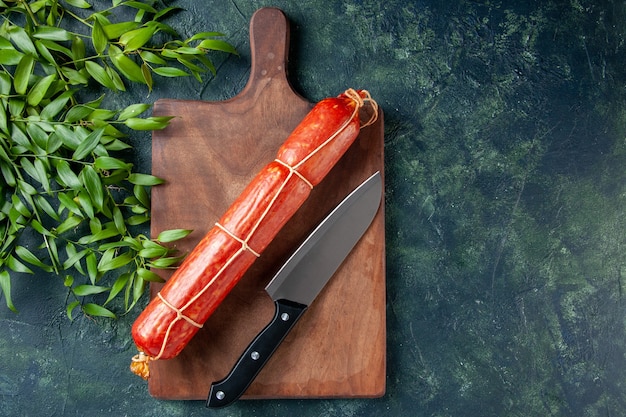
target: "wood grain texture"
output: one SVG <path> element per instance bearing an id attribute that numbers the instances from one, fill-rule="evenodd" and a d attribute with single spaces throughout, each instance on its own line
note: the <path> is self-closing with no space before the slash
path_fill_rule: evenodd
<path id="1" fill-rule="evenodd" d="M 153 188 L 151 233 L 155 237 L 160 231 L 171 228 L 187 228 L 195 231 L 176 246 L 183 251 L 190 251 L 219 218 L 259 170 L 275 157 L 277 149 L 313 105 L 293 91 L 289 83 L 286 70 L 289 33 L 288 21 L 280 9 L 264 8 L 256 12 L 250 23 L 252 62 L 250 79 L 242 92 L 230 100 L 218 102 L 160 100 L 155 104 L 154 115 L 176 115 L 169 128 L 153 133 L 153 174 L 166 179 L 167 184 Z M 384 209 L 383 203 L 372 225 L 322 292 L 296 325 L 246 392 L 243 398 L 330 398 L 379 397 L 385 392 L 386 364 Z M 362 130 L 354 144 L 270 245 L 180 355 L 175 358 L 151 363 L 150 394 L 160 399 L 205 400 L 211 383 L 224 377 L 253 338 L 272 318 L 275 306 L 263 289 L 278 268 L 321 219 L 353 189 L 378 169 L 383 172 L 383 123 L 382 114 L 377 123 Z M 150 296 L 155 296 L 161 286 L 153 283 Z M 167 280 L 167 272 L 157 271 Z"/>

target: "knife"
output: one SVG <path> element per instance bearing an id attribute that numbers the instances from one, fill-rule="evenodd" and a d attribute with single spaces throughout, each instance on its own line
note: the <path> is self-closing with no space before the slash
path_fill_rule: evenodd
<path id="1" fill-rule="evenodd" d="M 223 379 L 211 384 L 206 406 L 213 408 L 229 405 L 242 395 L 300 317 L 321 291 L 368 228 L 378 210 L 382 195 L 382 180 L 380 172 L 376 172 L 350 193 L 313 231 L 290 257 L 264 289 L 275 302 L 275 315 L 271 322 L 260 332 L 243 353 L 228 375 Z"/>

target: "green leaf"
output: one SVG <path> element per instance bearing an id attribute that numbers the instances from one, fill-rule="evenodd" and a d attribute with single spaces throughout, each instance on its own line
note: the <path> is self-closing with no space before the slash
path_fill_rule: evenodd
<path id="1" fill-rule="evenodd" d="M 189 235 L 193 231 L 188 229 L 170 229 L 172 230 L 167 230 L 160 232 L 156 240 L 163 243 L 172 242 L 183 238 Z"/>
<path id="2" fill-rule="evenodd" d="M 80 216 L 71 216 L 67 217 L 60 225 L 55 228 L 55 230 L 57 234 L 61 234 L 65 232 L 73 229 L 77 227 L 83 220 Z"/>
<path id="3" fill-rule="evenodd" d="M 33 123 L 29 123 L 26 127 L 27 132 L 29 136 L 39 149 L 43 150 L 47 148 L 48 134 L 37 124 Z"/>
<path id="4" fill-rule="evenodd" d="M 10 75 L 6 72 L 0 72 L 0 94 L 5 95 L 9 95 L 11 90 L 12 80 Z"/>
<path id="5" fill-rule="evenodd" d="M 131 207 L 131 211 L 135 214 L 144 214 L 148 212 L 148 209 L 139 205 L 134 205 Z"/>
<path id="6" fill-rule="evenodd" d="M 104 193 L 103 186 L 97 173 L 91 165 L 86 165 L 81 172 L 82 181 L 89 194 L 94 205 L 98 210 L 102 210 L 104 203 Z"/>
<path id="7" fill-rule="evenodd" d="M 31 196 L 33 196 L 39 193 L 39 191 L 34 187 L 30 184 L 25 181 L 21 180 L 18 180 L 18 187 L 23 196 L 27 199 Z M 34 205 L 34 201 L 32 204 L 29 200 L 29 204 Z"/>
<path id="8" fill-rule="evenodd" d="M 151 93 L 153 86 L 153 80 L 151 71 L 149 66 L 145 63 L 144 62 L 141 66 L 141 70 L 145 83 L 148 87 L 148 88 Z"/>
<path id="9" fill-rule="evenodd" d="M 85 61 L 85 68 L 92 78 L 105 87 L 112 90 L 117 91 L 118 88 L 111 77 L 103 67 L 99 65 L 92 61 Z"/>
<path id="10" fill-rule="evenodd" d="M 141 235 L 139 237 L 135 237 L 127 236 L 124 237 L 123 240 L 128 243 L 131 248 L 136 251 L 141 250 L 143 246 L 141 242 L 142 238 L 144 239 L 146 238 Z"/>
<path id="11" fill-rule="evenodd" d="M 176 77 L 189 76 L 189 74 L 185 71 L 181 69 L 174 67 L 158 67 L 153 69 L 154 72 L 159 75 L 166 77 Z"/>
<path id="12" fill-rule="evenodd" d="M 50 203 L 44 196 L 40 195 L 39 195 L 35 197 L 38 205 L 48 216 L 54 220 L 59 221 L 60 221 L 60 218 Z"/>
<path id="13" fill-rule="evenodd" d="M 150 220 L 150 219 L 149 215 L 145 214 L 141 215 L 137 215 L 129 217 L 126 219 L 126 223 L 131 226 L 134 226 L 142 224 Z"/>
<path id="14" fill-rule="evenodd" d="M 6 265 L 12 270 L 16 272 L 23 273 L 28 273 L 32 275 L 33 271 L 11 255 L 9 255 L 6 261 Z"/>
<path id="15" fill-rule="evenodd" d="M 16 210 L 18 213 L 25 217 L 29 217 L 31 216 L 31 212 L 29 210 L 16 194 L 11 195 L 12 209 Z"/>
<path id="16" fill-rule="evenodd" d="M 157 20 L 166 15 L 174 11 L 183 10 L 181 7 L 175 6 L 170 6 L 172 7 L 167 7 L 157 12 L 154 17 L 153 20 Z"/>
<path id="17" fill-rule="evenodd" d="M 93 151 L 100 142 L 103 134 L 104 130 L 103 128 L 97 128 L 88 135 L 80 144 L 76 149 L 72 156 L 72 159 L 77 160 L 82 160 Z"/>
<path id="18" fill-rule="evenodd" d="M 84 85 L 88 84 L 90 77 L 88 73 L 84 67 L 86 63 L 82 62 L 80 70 L 75 70 L 71 68 L 66 67 L 62 67 L 61 71 L 68 80 L 69 85 Z"/>
<path id="19" fill-rule="evenodd" d="M 24 54 L 14 49 L 3 49 L 0 55 L 0 64 L 5 65 L 17 65 L 24 56 Z"/>
<path id="20" fill-rule="evenodd" d="M 79 243 L 83 244 L 94 243 L 103 240 L 111 238 L 119 235 L 118 230 L 114 227 L 106 227 L 101 230 L 91 235 L 84 236 L 79 239 Z"/>
<path id="21" fill-rule="evenodd" d="M 9 132 L 8 123 L 8 119 L 6 109 L 4 105 L 0 99 L 0 130 L 8 134 Z"/>
<path id="22" fill-rule="evenodd" d="M 107 121 L 113 118 L 117 113 L 117 111 L 105 109 L 94 109 L 88 116 L 87 120 L 91 121 L 92 122 Z M 104 129 L 104 126 L 101 127 Z"/>
<path id="23" fill-rule="evenodd" d="M 132 247 L 131 243 L 130 243 L 123 239 L 123 240 L 116 241 L 112 242 L 104 243 L 98 246 L 98 250 L 103 251 L 113 248 Z"/>
<path id="24" fill-rule="evenodd" d="M 146 281 L 142 279 L 134 279 L 133 283 L 132 292 L 133 299 L 132 300 L 132 304 L 127 308 L 132 308 L 141 297 L 145 290 L 147 281 Z"/>
<path id="25" fill-rule="evenodd" d="M 134 130 L 159 130 L 164 128 L 168 125 L 170 120 L 174 118 L 174 116 L 154 116 L 156 117 L 140 118 L 136 118 L 132 117 L 125 120 L 124 123 L 126 126 Z"/>
<path id="26" fill-rule="evenodd" d="M 86 9 L 91 8 L 91 6 L 87 1 L 83 0 L 65 0 L 67 3 L 71 5 L 79 8 Z"/>
<path id="27" fill-rule="evenodd" d="M 48 55 L 51 55 L 46 59 L 52 58 L 52 62 L 56 62 L 56 61 L 47 50 L 50 50 L 62 53 L 70 59 L 72 59 L 72 52 L 69 48 L 54 41 L 46 40 L 38 40 L 34 42 L 39 50 L 46 50 Z"/>
<path id="28" fill-rule="evenodd" d="M 9 273 L 4 270 L 0 272 L 0 288 L 3 292 L 6 304 L 9 309 L 14 312 L 18 312 L 14 305 L 11 298 L 11 279 Z"/>
<path id="29" fill-rule="evenodd" d="M 31 177 L 36 180 L 38 179 L 38 173 L 32 161 L 26 157 L 22 157 L 20 160 L 20 165 L 23 171 L 25 172 Z"/>
<path id="30" fill-rule="evenodd" d="M 14 87 L 15 91 L 19 94 L 25 94 L 27 89 L 30 77 L 33 71 L 34 65 L 34 59 L 32 55 L 28 54 L 29 55 L 24 55 L 18 64 L 15 70 L 14 82 Z"/>
<path id="31" fill-rule="evenodd" d="M 98 232 L 102 231 L 102 224 L 100 220 L 96 217 L 89 219 L 89 225 L 91 233 L 94 234 L 98 233 Z"/>
<path id="32" fill-rule="evenodd" d="M 132 30 L 121 35 L 118 41 L 124 46 L 124 50 L 128 52 L 137 50 L 143 46 L 149 41 L 156 31 L 157 28 L 154 26 L 145 26 L 140 28 Z"/>
<path id="33" fill-rule="evenodd" d="M 44 263 L 36 256 L 29 250 L 23 246 L 15 246 L 15 253 L 24 261 L 34 266 L 38 267 L 47 272 L 52 272 L 54 268 Z"/>
<path id="34" fill-rule="evenodd" d="M 138 116 L 139 115 L 150 109 L 151 105 L 143 103 L 139 103 L 137 104 L 133 104 L 129 106 L 122 110 L 117 119 L 119 121 L 123 121 L 129 118 Z"/>
<path id="35" fill-rule="evenodd" d="M 127 56 L 118 48 L 112 45 L 109 48 L 109 52 L 111 60 L 118 70 L 127 78 L 132 81 L 136 82 L 145 83 L 144 77 L 140 66 Z"/>
<path id="36" fill-rule="evenodd" d="M 125 1 L 122 3 L 126 6 L 132 7 L 141 10 L 152 13 L 157 13 L 157 10 L 153 7 L 147 4 L 137 1 Z"/>
<path id="37" fill-rule="evenodd" d="M 197 47 L 201 49 L 209 50 L 213 50 L 225 52 L 236 55 L 238 55 L 237 51 L 232 45 L 225 41 L 221 40 L 209 39 L 205 39 L 199 43 Z"/>
<path id="38" fill-rule="evenodd" d="M 175 29 L 168 25 L 164 23 L 155 21 L 150 21 L 145 24 L 147 25 L 157 27 L 157 31 L 162 31 L 176 38 L 180 37 L 179 36 Z M 175 42 L 180 43 L 180 40 Z"/>
<path id="39" fill-rule="evenodd" d="M 91 253 L 87 255 L 86 260 L 87 269 L 89 277 L 91 282 L 94 283 L 96 282 L 99 275 L 97 267 L 97 260 L 96 256 L 92 251 Z"/>
<path id="40" fill-rule="evenodd" d="M 9 157 L 7 152 L 5 151 L 4 147 L 0 145 L 0 160 L 11 163 L 13 159 Z M 0 138 L 5 138 L 5 136 L 1 134 L 0 133 Z"/>
<path id="41" fill-rule="evenodd" d="M 83 215 L 77 203 L 66 193 L 59 192 L 57 195 L 57 198 L 61 206 L 66 208 L 72 213 L 78 216 L 82 217 Z M 57 230 L 58 234 L 63 232 Z"/>
<path id="42" fill-rule="evenodd" d="M 159 269 L 168 268 L 173 266 L 177 264 L 183 259 L 184 259 L 184 256 L 180 256 L 176 257 L 165 257 L 151 260 L 148 264 L 148 266 Z"/>
<path id="43" fill-rule="evenodd" d="M 51 120 L 61 112 L 65 107 L 67 103 L 71 97 L 75 92 L 71 90 L 65 92 L 61 94 L 45 106 L 41 111 L 40 116 L 42 120 Z"/>
<path id="44" fill-rule="evenodd" d="M 73 36 L 71 48 L 72 56 L 77 69 L 81 69 L 84 68 L 84 63 L 83 61 L 85 57 L 86 51 L 85 44 L 82 38 L 78 36 Z"/>
<path id="45" fill-rule="evenodd" d="M 99 56 L 104 52 L 104 51 L 108 43 L 107 37 L 99 20 L 95 19 L 92 29 L 91 38 L 94 48 Z"/>
<path id="46" fill-rule="evenodd" d="M 122 235 L 126 232 L 126 228 L 125 219 L 121 211 L 118 206 L 115 206 L 113 210 L 113 217 L 114 223 L 120 235 Z"/>
<path id="47" fill-rule="evenodd" d="M 80 297 L 98 294 L 108 291 L 110 289 L 107 287 L 99 286 L 95 285 L 83 284 L 77 286 L 72 289 L 72 291 L 75 295 Z"/>
<path id="48" fill-rule="evenodd" d="M 49 182 L 47 170 L 43 163 L 41 159 L 35 159 L 34 164 L 35 170 L 37 174 L 37 179 L 43 187 L 46 192 L 50 192 L 50 182 Z"/>
<path id="49" fill-rule="evenodd" d="M 108 65 L 105 69 L 107 73 L 112 80 L 115 87 L 118 91 L 125 91 L 125 86 L 121 78 L 117 72 L 111 67 Z"/>
<path id="50" fill-rule="evenodd" d="M 104 25 L 102 27 L 104 32 L 109 40 L 117 39 L 118 38 L 125 33 L 129 32 L 138 27 L 140 23 L 132 21 L 128 21 L 124 22 L 116 23 Z"/>
<path id="51" fill-rule="evenodd" d="M 37 50 L 31 38 L 28 34 L 23 28 L 16 26 L 12 26 L 9 31 L 9 37 L 22 52 L 35 56 L 37 55 Z"/>
<path id="52" fill-rule="evenodd" d="M 84 313 L 90 316 L 94 316 L 112 318 L 116 318 L 116 315 L 111 311 L 106 308 L 96 304 L 92 303 L 88 303 L 83 305 L 82 309 Z"/>
<path id="53" fill-rule="evenodd" d="M 212 32 L 200 32 L 195 34 L 186 41 L 186 43 L 191 42 L 197 40 L 215 37 L 220 37 L 225 36 L 225 34 L 220 32 L 210 31 Z"/>
<path id="54" fill-rule="evenodd" d="M 195 64 L 189 59 L 185 57 L 182 56 L 176 59 L 186 67 L 191 70 L 193 74 L 198 74 L 205 71 L 204 68 L 200 67 L 200 66 Z M 195 58 L 197 57 L 191 57 L 193 58 L 191 59 Z"/>
<path id="55" fill-rule="evenodd" d="M 61 184 L 66 186 L 72 189 L 78 189 L 82 188 L 82 184 L 80 180 L 76 174 L 72 170 L 69 163 L 64 160 L 58 160 L 54 162 L 54 164 Z"/>
<path id="56" fill-rule="evenodd" d="M 65 279 L 64 280 L 64 286 L 69 287 L 70 287 L 73 285 L 74 279 L 75 278 L 70 275 L 66 275 Z"/>
<path id="57" fill-rule="evenodd" d="M 110 151 L 118 151 L 127 149 L 131 149 L 133 147 L 118 139 L 106 144 L 105 149 L 109 150 Z"/>
<path id="58" fill-rule="evenodd" d="M 183 55 L 198 55 L 203 54 L 206 52 L 202 50 L 201 49 L 187 46 L 183 46 L 176 49 L 176 52 Z"/>
<path id="59" fill-rule="evenodd" d="M 68 244 L 66 248 L 66 252 L 68 253 L 68 258 L 64 262 L 62 266 L 65 270 L 69 269 L 72 267 L 90 252 L 87 248 L 76 253 L 72 244 Z"/>
<path id="60" fill-rule="evenodd" d="M 86 105 L 73 105 L 69 110 L 66 115 L 64 121 L 69 123 L 73 123 L 82 120 L 86 119 L 94 110 L 94 108 L 90 106 Z"/>
<path id="61" fill-rule="evenodd" d="M 78 199 L 81 206 L 87 218 L 91 219 L 95 217 L 95 214 L 93 206 L 88 194 L 84 191 L 81 191 L 78 196 Z"/>
<path id="62" fill-rule="evenodd" d="M 140 57 L 145 61 L 151 63 L 160 65 L 164 65 L 168 62 L 159 56 L 153 53 L 148 51 L 143 50 L 139 52 Z"/>
<path id="63" fill-rule="evenodd" d="M 132 167 L 133 163 L 128 163 L 116 158 L 107 156 L 102 156 L 95 159 L 94 164 L 94 168 L 101 170 L 106 170 L 121 169 L 129 172 Z"/>
<path id="64" fill-rule="evenodd" d="M 7 185 L 13 187 L 16 185 L 16 181 L 15 176 L 13 172 L 13 165 L 8 163 L 4 161 L 0 161 L 0 171 L 1 171 L 5 181 Z"/>
<path id="65" fill-rule="evenodd" d="M 145 281 L 152 282 L 160 283 L 164 282 L 164 279 L 157 274 L 145 268 L 138 268 L 137 270 L 137 274 L 141 279 Z"/>
<path id="66" fill-rule="evenodd" d="M 118 269 L 126 265 L 132 261 L 135 257 L 130 253 L 128 252 L 118 256 L 108 259 L 103 256 L 98 264 L 98 271 L 103 272 L 114 270 Z M 104 252 L 108 253 L 109 251 Z"/>
<path id="67" fill-rule="evenodd" d="M 149 259 L 161 257 L 167 255 L 169 251 L 167 248 L 160 247 L 157 247 L 153 248 L 149 248 L 141 249 L 138 253 L 139 256 L 146 259 Z"/>
<path id="68" fill-rule="evenodd" d="M 56 73 L 54 73 L 40 79 L 31 89 L 28 94 L 27 99 L 28 104 L 32 106 L 37 106 L 45 96 L 53 82 L 57 79 Z"/>
<path id="69" fill-rule="evenodd" d="M 57 64 L 56 63 L 56 59 L 55 58 L 49 49 L 46 45 L 45 40 L 35 40 L 35 46 L 40 55 L 49 63 L 53 65 Z"/>
<path id="70" fill-rule="evenodd" d="M 131 274 L 129 273 L 122 273 L 116 280 L 110 290 L 110 292 L 108 297 L 104 304 L 105 305 L 111 301 L 125 288 L 129 281 Z"/>
<path id="71" fill-rule="evenodd" d="M 169 249 L 161 245 L 155 241 L 148 239 L 141 241 L 143 249 L 141 250 L 139 255 L 145 258 L 149 258 L 165 256 L 169 253 Z"/>
<path id="72" fill-rule="evenodd" d="M 4 37 L 0 36 L 0 50 L 15 49 L 10 41 L 10 40 Z"/>
<path id="73" fill-rule="evenodd" d="M 53 155 L 58 151 L 61 146 L 63 146 L 63 140 L 56 132 L 52 132 L 48 138 L 48 142 L 45 150 L 48 155 Z"/>
<path id="74" fill-rule="evenodd" d="M 66 306 L 66 314 L 70 321 L 74 320 L 72 315 L 73 311 L 80 303 L 79 301 L 75 301 L 70 303 Z"/>
<path id="75" fill-rule="evenodd" d="M 58 248 L 56 243 L 56 239 L 53 237 L 45 240 L 44 245 L 42 245 L 47 251 L 50 257 L 53 267 L 53 271 L 58 274 L 57 265 L 61 264 L 58 253 Z"/>
<path id="76" fill-rule="evenodd" d="M 162 184 L 166 181 L 150 174 L 134 173 L 129 175 L 128 180 L 131 183 L 136 185 L 151 186 Z"/>
<path id="77" fill-rule="evenodd" d="M 43 39 L 58 41 L 67 41 L 72 39 L 73 35 L 65 29 L 59 27 L 47 26 L 37 26 L 33 34 L 33 37 Z"/>
<path id="78" fill-rule="evenodd" d="M 54 236 L 49 230 L 48 230 L 36 219 L 32 219 L 30 224 L 33 229 L 43 236 L 55 237 Z"/>
<path id="79" fill-rule="evenodd" d="M 150 207 L 150 199 L 147 191 L 145 187 L 140 185 L 135 185 L 133 188 L 133 193 L 134 195 L 143 207 L 148 208 Z"/>

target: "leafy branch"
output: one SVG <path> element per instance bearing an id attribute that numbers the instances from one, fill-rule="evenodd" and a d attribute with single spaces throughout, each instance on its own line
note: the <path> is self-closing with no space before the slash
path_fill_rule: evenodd
<path id="1" fill-rule="evenodd" d="M 16 311 L 11 296 L 11 282 L 17 276 L 38 269 L 61 277 L 68 290 L 67 315 L 71 320 L 77 308 L 91 316 L 115 317 L 114 300 L 123 300 L 122 312 L 127 313 L 139 300 L 149 282 L 162 280 L 151 268 L 174 268 L 182 257 L 167 245 L 186 236 L 190 230 L 166 230 L 153 239 L 137 232 L 138 226 L 148 223 L 150 209 L 149 188 L 164 181 L 151 175 L 134 171 L 133 164 L 123 159 L 132 147 L 125 141 L 129 132 L 163 129 L 172 117 L 142 117 L 152 106 L 144 103 L 132 104 L 122 109 L 109 109 L 104 106 L 104 95 L 84 101 L 84 87 L 123 92 L 128 82 L 144 84 L 152 92 L 155 76 L 168 77 L 194 76 L 199 82 L 205 72 L 216 73 L 207 52 L 237 53 L 217 32 L 203 32 L 181 41 L 174 29 L 160 20 L 177 10 L 174 6 L 158 9 L 153 1 L 112 1 L 110 7 L 97 11 L 85 0 L 66 0 L 63 4 L 55 0 L 0 0 L 0 197 L 0 289 L 9 308 Z M 132 16 L 132 20 L 114 21 L 119 16 Z M 24 241 L 39 243 L 29 248 Z"/>

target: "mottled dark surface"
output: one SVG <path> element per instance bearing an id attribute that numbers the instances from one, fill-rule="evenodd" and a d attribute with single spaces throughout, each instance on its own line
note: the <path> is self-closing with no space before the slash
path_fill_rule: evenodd
<path id="1" fill-rule="evenodd" d="M 388 394 L 376 400 L 243 401 L 221 411 L 206 410 L 202 402 L 157 401 L 148 396 L 144 382 L 128 372 L 129 359 L 135 352 L 128 332 L 138 310 L 113 322 L 80 318 L 70 323 L 63 312 L 66 293 L 61 279 L 44 275 L 22 277 L 13 284 L 17 315 L 0 306 L 0 416 L 321 416 L 620 416 L 626 414 L 626 301 L 623 297 L 626 271 L 626 141 L 626 4 L 622 1 L 408 1 L 404 0 L 216 1 L 169 1 L 186 9 L 168 22 L 184 35 L 207 30 L 224 31 L 242 54 L 238 57 L 217 56 L 218 76 L 200 85 L 192 78 L 159 83 L 152 94 L 134 87 L 128 95 L 109 96 L 112 107 L 161 97 L 210 100 L 230 98 L 243 88 L 249 74 L 248 22 L 255 9 L 268 5 L 282 7 L 292 22 L 291 78 L 297 90 L 313 102 L 351 87 L 368 89 L 384 108 L 386 127 L 386 187 L 388 291 Z M 134 137 L 136 164 L 147 172 L 150 168 L 150 136 Z"/>

